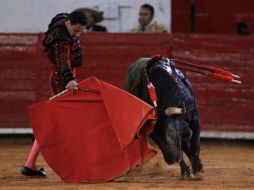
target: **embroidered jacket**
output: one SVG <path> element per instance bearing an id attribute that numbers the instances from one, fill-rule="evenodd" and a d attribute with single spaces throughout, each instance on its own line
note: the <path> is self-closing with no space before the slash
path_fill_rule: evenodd
<path id="1" fill-rule="evenodd" d="M 43 41 L 43 45 L 45 46 L 45 52 L 47 52 L 49 60 L 54 64 L 54 68 L 53 79 L 51 77 L 51 86 L 54 92 L 56 93 L 65 89 L 66 84 L 70 81 L 75 79 L 74 68 L 82 65 L 82 49 L 81 49 L 79 37 L 71 37 L 69 34 L 67 29 L 65 25 L 65 21 L 67 20 L 69 15 L 66 13 L 62 13 L 55 16 L 51 21 L 48 27 L 48 30 Z M 59 89 L 53 89 L 57 87 Z M 55 87 L 53 84 L 55 82 Z"/>

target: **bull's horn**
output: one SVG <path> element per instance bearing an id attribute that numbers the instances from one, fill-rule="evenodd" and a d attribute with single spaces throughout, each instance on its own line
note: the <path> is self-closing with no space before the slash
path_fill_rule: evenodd
<path id="1" fill-rule="evenodd" d="M 164 110 L 166 116 L 170 116 L 175 115 L 184 114 L 185 112 L 186 111 L 182 108 L 174 107 L 169 107 Z"/>

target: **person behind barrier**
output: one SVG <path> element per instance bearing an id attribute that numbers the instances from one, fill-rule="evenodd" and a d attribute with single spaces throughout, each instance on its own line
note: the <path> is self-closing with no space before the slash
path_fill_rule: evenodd
<path id="1" fill-rule="evenodd" d="M 156 22 L 157 21 L 153 20 L 154 16 L 154 8 L 152 5 L 148 4 L 143 4 L 140 8 L 138 21 L 140 25 L 130 30 L 132 31 L 129 32 L 138 32 L 143 33 L 141 32 L 148 33 L 158 33 L 167 32 L 167 30 L 165 26 Z"/>
<path id="2" fill-rule="evenodd" d="M 80 8 L 75 10 L 79 10 L 82 11 L 85 15 L 87 19 L 87 23 L 86 30 L 88 32 L 107 32 L 107 28 L 104 26 L 97 24 L 97 23 L 102 21 L 104 19 L 103 16 L 103 12 L 98 11 L 90 8 Z"/>

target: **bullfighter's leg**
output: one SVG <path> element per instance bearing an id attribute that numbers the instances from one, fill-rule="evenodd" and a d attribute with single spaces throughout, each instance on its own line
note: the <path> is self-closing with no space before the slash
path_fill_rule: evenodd
<path id="1" fill-rule="evenodd" d="M 37 157 L 40 152 L 40 148 L 38 143 L 36 139 L 35 140 L 33 144 L 32 148 L 30 152 L 27 160 L 25 164 L 21 169 L 21 173 L 26 176 L 33 176 L 46 177 L 46 173 L 45 173 L 43 168 L 37 170 L 36 165 L 35 167 Z"/>
<path id="2" fill-rule="evenodd" d="M 40 150 L 37 140 L 35 139 L 31 150 L 29 154 L 28 158 L 25 164 L 25 166 L 31 169 L 36 170 L 35 164 L 39 153 L 40 153 Z"/>

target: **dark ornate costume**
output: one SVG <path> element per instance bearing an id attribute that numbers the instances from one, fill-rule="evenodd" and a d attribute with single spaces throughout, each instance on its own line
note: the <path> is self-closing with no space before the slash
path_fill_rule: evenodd
<path id="1" fill-rule="evenodd" d="M 45 47 L 45 52 L 47 52 L 49 60 L 53 63 L 53 70 L 51 74 L 50 80 L 50 84 L 52 92 L 56 94 L 64 90 L 67 83 L 72 80 L 75 80 L 75 68 L 82 65 L 82 49 L 81 49 L 79 37 L 75 36 L 74 38 L 70 36 L 67 29 L 65 25 L 65 21 L 67 20 L 69 15 L 66 13 L 62 13 L 55 16 L 51 21 L 48 27 L 48 30 L 44 39 L 43 44 Z"/>

